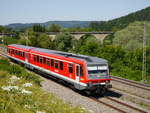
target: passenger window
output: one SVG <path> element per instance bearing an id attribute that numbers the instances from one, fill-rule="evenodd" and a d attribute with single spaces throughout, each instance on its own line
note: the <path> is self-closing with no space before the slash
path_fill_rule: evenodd
<path id="1" fill-rule="evenodd" d="M 42 65 L 42 57 L 40 55 L 40 62 Z"/>
<path id="2" fill-rule="evenodd" d="M 20 55 L 22 58 L 22 52 L 20 50 Z"/>
<path id="3" fill-rule="evenodd" d="M 47 59 L 47 65 L 50 66 L 50 59 Z"/>
<path id="4" fill-rule="evenodd" d="M 55 60 L 55 68 L 59 69 L 58 68 L 58 62 L 59 61 Z"/>
<path id="5" fill-rule="evenodd" d="M 54 67 L 54 59 L 51 59 L 51 67 Z"/>
<path id="6" fill-rule="evenodd" d="M 37 58 L 38 57 L 34 55 L 34 62 L 36 62 Z"/>
<path id="7" fill-rule="evenodd" d="M 18 55 L 18 51 L 16 49 L 16 55 Z"/>
<path id="8" fill-rule="evenodd" d="M 17 55 L 17 50 L 15 50 L 15 55 Z"/>
<path id="9" fill-rule="evenodd" d="M 37 61 L 39 64 L 39 56 L 37 56 Z"/>
<path id="10" fill-rule="evenodd" d="M 24 56 L 24 51 L 22 54 L 23 58 Z"/>
<path id="11" fill-rule="evenodd" d="M 21 52 L 21 56 L 24 57 L 23 52 Z"/>
<path id="12" fill-rule="evenodd" d="M 18 55 L 21 56 L 21 52 L 19 51 L 18 50 Z"/>
<path id="13" fill-rule="evenodd" d="M 12 48 L 12 54 L 14 54 L 14 50 Z"/>
<path id="14" fill-rule="evenodd" d="M 17 51 L 17 55 L 19 56 L 19 51 Z"/>
<path id="15" fill-rule="evenodd" d="M 8 48 L 7 47 L 7 52 L 10 53 L 10 49 Z"/>
<path id="16" fill-rule="evenodd" d="M 46 59 L 47 58 L 43 57 L 43 63 L 46 64 Z"/>
<path id="17" fill-rule="evenodd" d="M 60 61 L 60 70 L 63 70 L 63 63 L 64 62 Z"/>
<path id="18" fill-rule="evenodd" d="M 73 73 L 73 64 L 69 64 L 68 67 L 68 69 L 69 73 Z"/>

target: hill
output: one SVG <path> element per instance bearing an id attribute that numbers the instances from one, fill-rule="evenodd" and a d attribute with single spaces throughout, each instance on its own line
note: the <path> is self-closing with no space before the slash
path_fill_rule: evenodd
<path id="1" fill-rule="evenodd" d="M 107 21 L 96 21 L 91 23 L 90 26 L 92 28 L 95 30 L 106 31 L 116 31 L 124 28 L 130 24 L 131 23 L 135 21 L 150 21 L 150 7 L 147 7 L 147 8 L 137 11 L 133 13 L 131 13 L 125 16 L 122 16 L 122 17 Z"/>
<path id="2" fill-rule="evenodd" d="M 35 24 L 39 24 L 46 27 L 51 24 L 57 24 L 62 27 L 64 28 L 79 27 L 88 27 L 91 21 L 47 21 L 49 22 L 41 23 L 23 23 L 25 24 L 21 23 L 17 23 L 6 25 L 8 26 L 5 26 L 10 28 L 20 30 L 18 29 L 23 29 L 33 26 Z"/>

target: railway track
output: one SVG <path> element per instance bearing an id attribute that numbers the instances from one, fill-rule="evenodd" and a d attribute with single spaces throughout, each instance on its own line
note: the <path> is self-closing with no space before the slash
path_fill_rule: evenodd
<path id="1" fill-rule="evenodd" d="M 150 85 L 138 82 L 126 79 L 114 76 L 111 76 L 114 82 L 115 81 L 120 82 L 124 84 L 131 85 L 135 87 L 139 88 L 150 91 Z"/>
<path id="2" fill-rule="evenodd" d="M 147 99 L 149 100 L 150 98 L 150 85 L 141 83 L 139 82 L 134 81 L 118 77 L 114 76 L 110 76 L 112 77 L 112 81 L 111 81 L 113 88 L 124 92 L 127 93 L 137 96 L 142 98 Z"/>
<path id="3" fill-rule="evenodd" d="M 149 113 L 147 111 L 140 109 L 134 106 L 130 105 L 126 103 L 115 99 L 110 97 L 105 97 L 101 99 L 98 99 L 94 97 L 88 97 L 91 99 L 97 102 L 109 107 L 121 113 L 137 113 L 135 112 L 140 113 Z"/>

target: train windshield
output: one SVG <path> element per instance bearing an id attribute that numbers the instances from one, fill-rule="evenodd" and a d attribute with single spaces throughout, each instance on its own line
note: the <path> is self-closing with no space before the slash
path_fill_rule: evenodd
<path id="1" fill-rule="evenodd" d="M 88 78 L 91 79 L 95 79 L 108 78 L 108 66 L 104 65 L 105 66 L 88 66 Z"/>

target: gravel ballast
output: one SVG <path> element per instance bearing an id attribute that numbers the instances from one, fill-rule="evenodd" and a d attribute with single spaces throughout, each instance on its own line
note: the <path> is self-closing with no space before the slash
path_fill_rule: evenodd
<path id="1" fill-rule="evenodd" d="M 67 87 L 63 86 L 63 85 L 48 79 L 44 78 L 43 77 L 44 81 L 42 83 L 42 89 L 48 92 L 52 93 L 60 98 L 66 102 L 71 104 L 73 106 L 81 106 L 82 108 L 87 110 L 92 113 L 118 113 L 118 111 L 115 111 L 115 110 L 108 107 L 104 105 L 94 101 L 95 100 L 92 100 L 85 96 L 83 96 L 80 94 L 74 91 Z"/>

